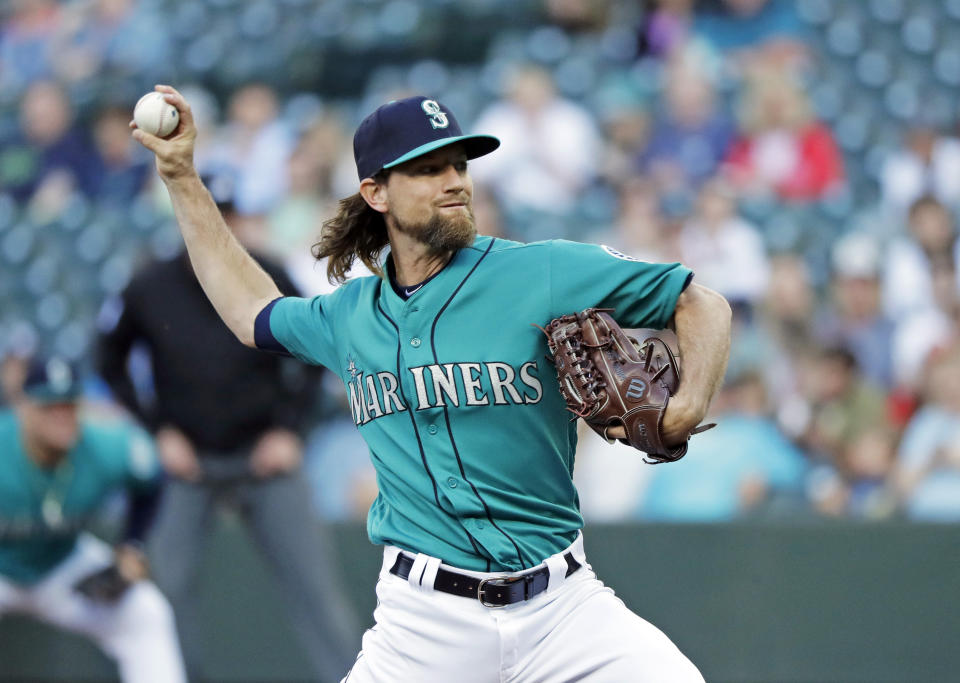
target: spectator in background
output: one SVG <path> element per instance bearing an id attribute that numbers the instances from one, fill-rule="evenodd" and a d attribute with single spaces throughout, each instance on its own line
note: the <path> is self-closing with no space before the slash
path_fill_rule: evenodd
<path id="1" fill-rule="evenodd" d="M 881 168 L 880 181 L 883 202 L 897 213 L 905 213 L 914 202 L 924 196 L 931 196 L 951 208 L 957 208 L 960 203 L 960 142 L 956 138 L 941 135 L 933 124 L 923 121 L 917 121 L 905 132 L 905 145 L 885 159 Z"/>
<path id="2" fill-rule="evenodd" d="M 663 215 L 655 185 L 650 179 L 643 176 L 634 176 L 623 179 L 618 194 L 618 211 L 614 224 L 605 231 L 590 235 L 588 241 L 609 245 L 626 254 L 650 262 L 664 262 L 680 259 L 672 242 L 666 219 Z"/>
<path id="3" fill-rule="evenodd" d="M 300 138 L 288 161 L 289 189 L 269 216 L 269 251 L 282 261 L 302 255 L 314 262 L 310 256 L 309 247 L 319 235 L 322 222 L 336 210 L 332 185 L 338 162 L 344 151 L 346 136 L 340 122 L 329 115 L 313 123 Z"/>
<path id="4" fill-rule="evenodd" d="M 908 424 L 897 455 L 896 484 L 907 516 L 913 519 L 927 521 L 960 522 L 960 345 L 955 344 L 933 354 L 926 365 L 921 393 L 924 403 Z"/>
<path id="5" fill-rule="evenodd" d="M 924 195 L 911 204 L 907 219 L 907 232 L 889 245 L 886 256 L 883 290 L 885 311 L 893 318 L 900 318 L 918 310 L 937 305 L 935 282 L 940 274 L 951 275 L 960 288 L 960 275 L 957 265 L 960 260 L 960 245 L 953 216 L 944 204 L 931 195 Z"/>
<path id="6" fill-rule="evenodd" d="M 848 451 L 863 434 L 887 428 L 886 394 L 866 380 L 857 364 L 856 358 L 847 348 L 832 347 L 809 353 L 804 359 L 799 377 L 810 407 L 810 418 L 800 442 L 812 455 L 834 468 L 840 467 Z"/>
<path id="7" fill-rule="evenodd" d="M 319 680 L 335 680 L 349 666 L 355 646 L 353 616 L 336 575 L 328 541 L 311 507 L 311 494 L 302 469 L 303 449 L 301 433 L 317 392 L 317 371 L 280 356 L 260 353 L 243 346 L 233 337 L 203 293 L 184 250 L 174 261 L 152 263 L 131 280 L 114 315 L 104 312 L 105 329 L 99 361 L 101 373 L 117 398 L 154 431 L 161 460 L 170 477 L 152 540 L 157 581 L 171 599 L 179 621 L 188 669 L 193 676 L 201 669 L 203 637 L 196 594 L 200 564 L 216 505 L 235 504 L 278 581 L 293 618 L 293 624 Z M 138 395 L 128 373 L 128 361 L 136 344 L 145 346 L 150 356 L 156 397 L 151 402 Z M 261 265 L 286 293 L 297 291 L 279 265 L 260 256 Z M 220 197 L 220 209 L 240 240 L 247 236 L 226 197 Z"/>
<path id="8" fill-rule="evenodd" d="M 128 126 L 131 114 L 131 108 L 115 106 L 102 109 L 93 124 L 94 139 L 100 167 L 96 175 L 98 182 L 97 199 L 104 202 L 124 206 L 140 194 L 147 182 L 152 166 L 149 157 L 142 154 L 142 148 L 131 140 Z"/>
<path id="9" fill-rule="evenodd" d="M 655 57 L 666 57 L 678 46 L 686 42 L 689 36 L 693 19 L 693 10 L 694 0 L 644 0 L 644 9 L 638 37 L 640 55 L 649 55 Z"/>
<path id="10" fill-rule="evenodd" d="M 216 178 L 225 179 L 235 188 L 236 210 L 242 214 L 269 214 L 280 202 L 289 190 L 289 160 L 295 145 L 293 136 L 279 116 L 276 93 L 268 84 L 251 83 L 237 90 L 229 100 L 227 120 L 209 154 L 204 172 Z"/>
<path id="11" fill-rule="evenodd" d="M 800 255 L 789 253 L 771 255 L 769 286 L 765 297 L 757 309 L 754 320 L 744 319 L 735 310 L 734 323 L 734 338 L 738 342 L 731 345 L 731 357 L 728 373 L 738 368 L 762 367 L 780 427 L 792 438 L 797 439 L 804 430 L 809 419 L 809 406 L 803 394 L 800 380 L 802 355 L 813 346 L 812 329 L 818 306 L 808 267 Z"/>
<path id="12" fill-rule="evenodd" d="M 641 169 L 651 174 L 657 181 L 661 192 L 670 195 L 690 193 L 714 174 L 725 157 L 736 132 L 733 123 L 720 107 L 714 86 L 710 79 L 710 57 L 693 42 L 672 52 L 665 66 L 663 108 L 656 115 L 648 145 L 637 160 Z"/>
<path id="13" fill-rule="evenodd" d="M 926 356 L 933 348 L 946 342 L 956 333 L 955 321 L 960 301 L 960 274 L 957 267 L 960 262 L 960 246 L 953 217 L 947 208 L 934 197 L 927 195 L 917 200 L 911 205 L 908 215 L 908 232 L 888 244 L 883 275 L 883 300 L 885 313 L 898 324 L 894 340 L 894 369 L 897 382 L 911 389 L 916 389 L 915 379 L 921 376 L 921 368 Z"/>
<path id="14" fill-rule="evenodd" d="M 832 250 L 832 275 L 831 284 L 832 302 L 817 319 L 815 324 L 816 338 L 825 346 L 842 346 L 849 349 L 856 357 L 858 366 L 870 382 L 887 390 L 893 389 L 893 340 L 896 323 L 883 312 L 881 293 L 880 248 L 874 237 L 864 233 L 850 233 L 836 242 Z"/>
<path id="15" fill-rule="evenodd" d="M 59 39 L 56 57 L 57 75 L 67 82 L 81 82 L 99 79 L 135 77 L 138 84 L 155 82 L 172 73 L 171 46 L 165 17 L 154 12 L 152 4 L 135 0 L 91 0 L 69 4 L 64 13 L 62 35 Z"/>
<path id="16" fill-rule="evenodd" d="M 647 520 L 728 521 L 770 505 L 784 505 L 788 508 L 796 507 L 806 466 L 803 456 L 778 429 L 770 414 L 762 376 L 753 371 L 728 379 L 715 404 L 717 427 L 702 434 L 690 444 L 688 456 L 670 467 L 655 467 L 638 509 L 641 518 Z"/>
<path id="17" fill-rule="evenodd" d="M 16 388 L 12 410 L 0 410 L 0 616 L 18 612 L 89 638 L 118 664 L 120 678 L 126 683 L 178 683 L 186 681 L 171 606 L 148 578 L 148 567 L 141 547 L 159 497 L 160 471 L 153 445 L 147 435 L 127 421 L 95 420 L 80 414 L 82 382 L 76 368 L 61 358 L 33 358 Z M 127 525 L 119 542 L 113 547 L 85 531 L 97 511 L 117 492 L 126 493 L 128 505 Z M 106 570 L 114 572 L 116 595 L 83 591 L 83 581 Z"/>
<path id="18" fill-rule="evenodd" d="M 96 156 L 83 130 L 74 126 L 74 114 L 69 100 L 61 87 L 52 81 L 37 81 L 29 86 L 20 104 L 19 115 L 20 129 L 0 147 L 0 189 L 9 192 L 19 201 L 27 201 L 44 189 L 48 195 L 64 198 L 75 188 L 90 196 L 95 195 L 98 185 Z"/>
<path id="19" fill-rule="evenodd" d="M 737 214 L 736 199 L 728 182 L 718 177 L 704 184 L 699 194 L 694 214 L 684 224 L 679 235 L 680 260 L 697 273 L 698 280 L 724 295 L 732 305 L 741 304 L 753 305 L 762 298 L 766 290 L 769 277 L 769 266 L 762 237 L 755 227 Z"/>
<path id="20" fill-rule="evenodd" d="M 774 63 L 780 65 L 792 65 L 805 61 L 808 50 L 802 39 L 802 26 L 793 0 L 707 0 L 698 4 L 694 18 L 693 33 L 706 37 L 711 44 L 722 52 L 732 57 L 744 67 L 759 63 Z"/>
<path id="21" fill-rule="evenodd" d="M 624 78 L 614 78 L 611 82 L 601 88 L 596 97 L 594 107 L 602 127 L 603 148 L 598 173 L 605 183 L 616 189 L 622 182 L 624 178 L 636 173 L 637 159 L 647 145 L 651 131 L 651 122 L 641 93 Z"/>
<path id="22" fill-rule="evenodd" d="M 11 0 L 9 15 L 0 25 L 0 92 L 18 93 L 25 89 L 31 82 L 50 78 L 53 74 L 52 58 L 53 44 L 60 28 L 63 11 L 58 0 Z"/>
<path id="23" fill-rule="evenodd" d="M 544 0 L 544 5 L 551 23 L 558 25 L 569 31 L 582 32 L 588 32 L 603 28 L 609 21 L 608 14 L 611 3 L 607 0 Z"/>
<path id="24" fill-rule="evenodd" d="M 541 67 L 528 64 L 517 68 L 508 79 L 505 98 L 489 106 L 480 116 L 474 127 L 487 131 L 501 140 L 503 153 L 471 161 L 471 174 L 477 184 L 489 186 L 503 203 L 507 211 L 530 209 L 551 213 L 563 213 L 572 207 L 579 195 L 595 177 L 600 149 L 600 140 L 591 115 L 579 105 L 558 96 L 551 75 Z"/>
<path id="25" fill-rule="evenodd" d="M 726 159 L 726 168 L 736 186 L 749 195 L 773 194 L 783 200 L 799 202 L 822 199 L 841 187 L 844 177 L 842 157 L 829 129 L 815 119 L 810 101 L 797 82 L 787 71 L 759 67 L 747 79 L 739 106 L 740 136 L 733 144 Z"/>

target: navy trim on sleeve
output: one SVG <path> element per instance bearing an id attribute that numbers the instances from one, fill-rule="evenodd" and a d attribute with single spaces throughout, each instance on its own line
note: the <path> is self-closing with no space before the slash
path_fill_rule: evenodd
<path id="1" fill-rule="evenodd" d="M 687 288 L 692 281 L 695 273 L 691 271 L 685 280 L 683 285 L 681 289 L 682 294 Z M 271 305 L 272 307 L 272 302 Z"/>
<path id="2" fill-rule="evenodd" d="M 254 333 L 254 338 L 255 344 L 258 349 L 286 355 L 292 355 L 274 336 L 270 328 L 270 313 L 277 302 L 284 297 L 278 297 L 267 304 L 257 316 L 255 320 Z"/>

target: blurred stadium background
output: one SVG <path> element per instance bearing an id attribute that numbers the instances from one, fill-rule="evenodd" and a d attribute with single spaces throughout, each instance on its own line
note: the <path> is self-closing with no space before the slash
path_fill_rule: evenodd
<path id="1" fill-rule="evenodd" d="M 92 369 L 97 328 L 141 262 L 176 254 L 181 243 L 150 157 L 129 139 L 127 125 L 135 101 L 156 83 L 173 83 L 191 100 L 200 128 L 196 162 L 216 193 L 227 187 L 251 242 L 281 258 L 305 292 L 326 291 L 330 286 L 308 251 L 337 198 L 355 191 L 351 133 L 363 115 L 385 101 L 411 92 L 436 96 L 456 112 L 464 129 L 494 133 L 504 140 L 502 151 L 473 165 L 479 231 L 525 241 L 559 237 L 604 243 L 644 259 L 684 261 L 735 305 L 735 328 L 728 380 L 715 408 L 721 426 L 695 439 L 688 459 L 667 467 L 643 467 L 635 456 L 584 434 L 576 472 L 587 525 L 609 544 L 625 543 L 636 566 L 663 569 L 637 582 L 629 565 L 591 546 L 599 573 L 700 662 L 709 681 L 956 681 L 958 618 L 948 606 L 960 596 L 957 532 L 960 513 L 960 251 L 956 225 L 960 194 L 960 0 L 12 0 L 0 4 L 0 358 L 44 350 L 68 355 Z M 342 390 L 328 381 L 309 445 L 318 517 L 338 526 L 345 560 L 369 568 L 355 594 L 366 616 L 377 556 L 364 542 L 359 523 L 375 489 L 364 449 L 342 405 Z M 110 670 L 84 647 L 19 622 L 0 629 L 0 676 L 88 680 Z M 228 632 L 237 651 L 259 652 L 238 642 L 268 644 L 280 664 L 245 667 L 220 630 L 223 680 L 290 680 L 297 676 L 293 647 L 253 615 L 245 630 Z M 109 393 L 94 375 L 87 390 L 91 402 L 109 405 Z M 226 518 L 218 548 L 243 547 Z M 250 584 L 211 571 L 210 586 Z M 69 663 L 52 669 L 44 646 Z M 223 556 L 211 555 L 211 567 L 226 570 Z M 211 615 L 218 629 L 236 619 Z"/>

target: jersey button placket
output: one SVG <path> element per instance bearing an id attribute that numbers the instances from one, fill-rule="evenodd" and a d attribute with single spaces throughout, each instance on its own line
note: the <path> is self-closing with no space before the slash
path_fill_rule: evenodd
<path id="1" fill-rule="evenodd" d="M 458 480 L 453 477 L 449 477 L 447 480 L 447 485 L 451 488 L 456 488 L 458 485 Z"/>
<path id="2" fill-rule="evenodd" d="M 427 429 L 428 433 L 431 435 L 435 435 L 439 432 L 439 428 L 434 424 L 430 424 Z"/>
<path id="3" fill-rule="evenodd" d="M 410 341 L 410 345 L 416 348 L 420 347 L 422 342 L 420 338 L 418 337 L 413 337 Z"/>

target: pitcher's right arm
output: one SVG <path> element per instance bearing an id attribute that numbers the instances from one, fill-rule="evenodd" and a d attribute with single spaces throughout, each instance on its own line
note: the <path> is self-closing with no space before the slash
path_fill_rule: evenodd
<path id="1" fill-rule="evenodd" d="M 155 154 L 157 170 L 169 193 L 177 221 L 195 273 L 205 293 L 226 325 L 244 345 L 254 347 L 254 323 L 257 315 L 271 301 L 282 296 L 276 284 L 246 251 L 227 226 L 212 197 L 200 179 L 192 160 L 197 131 L 189 105 L 180 93 L 170 86 L 158 85 L 154 88 L 163 94 L 166 101 L 179 109 L 180 121 L 174 133 L 163 139 L 140 130 L 131 122 L 134 138 Z"/>

